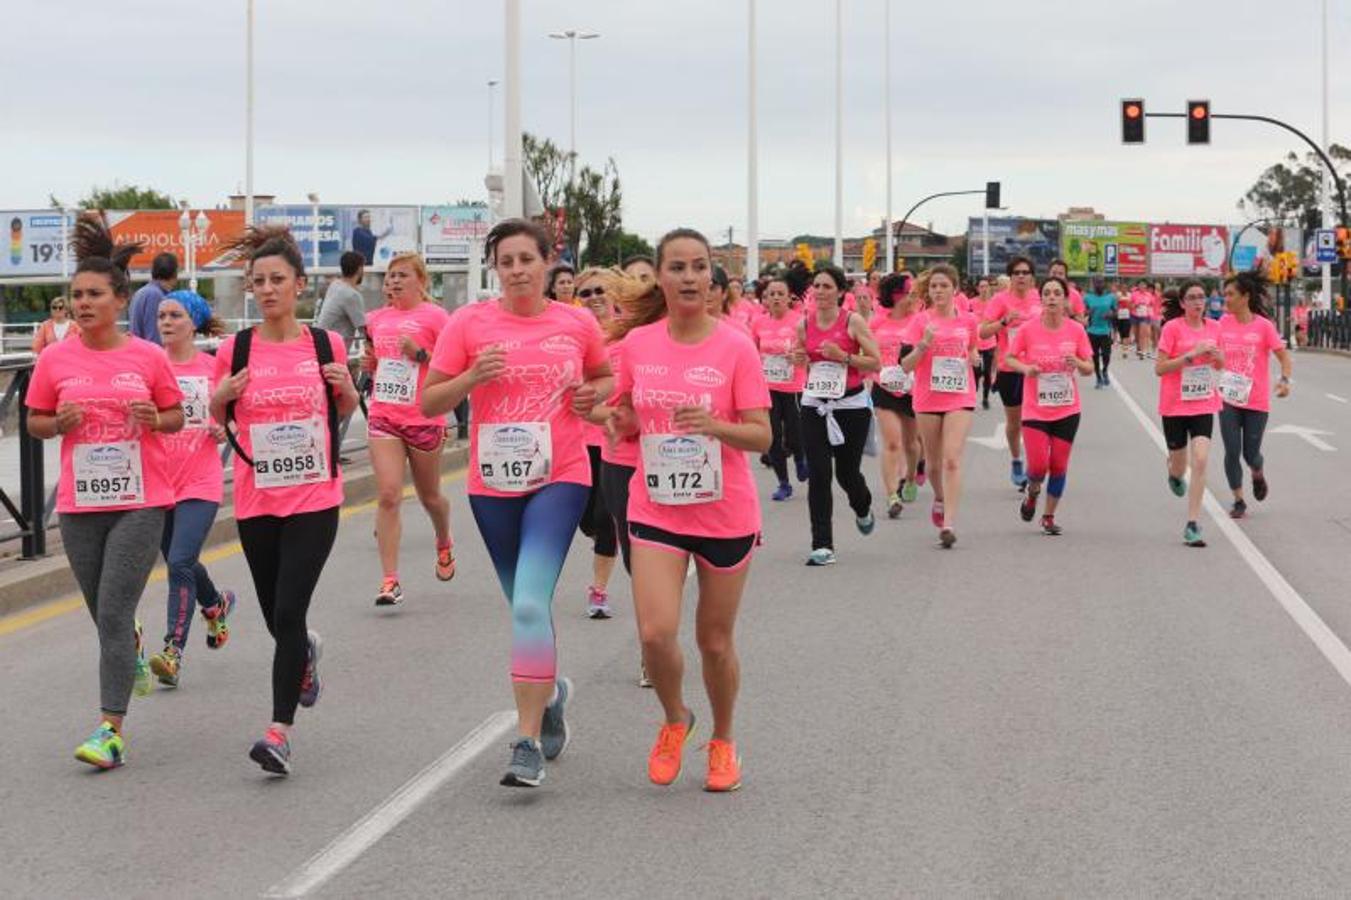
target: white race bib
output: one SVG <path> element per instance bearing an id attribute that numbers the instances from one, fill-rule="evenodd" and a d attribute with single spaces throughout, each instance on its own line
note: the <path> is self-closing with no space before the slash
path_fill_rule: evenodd
<path id="1" fill-rule="evenodd" d="M 879 383 L 882 388 L 896 394 L 909 393 L 913 388 L 914 378 L 912 373 L 906 373 L 900 365 L 884 366 L 879 373 Z"/>
<path id="2" fill-rule="evenodd" d="M 970 366 L 966 358 L 949 356 L 935 356 L 932 361 L 930 384 L 931 391 L 938 393 L 964 393 L 968 391 Z"/>
<path id="3" fill-rule="evenodd" d="M 1117 320 L 1129 320 L 1131 316 L 1129 308 L 1125 306 L 1120 306 L 1117 311 Z"/>
<path id="4" fill-rule="evenodd" d="M 184 413 L 184 430 L 202 430 L 208 426 L 210 393 L 208 377 L 204 376 L 177 376 L 176 380 L 183 395 L 182 405 Z"/>
<path id="5" fill-rule="evenodd" d="M 548 422 L 512 422 L 478 425 L 477 464 L 484 485 L 498 491 L 514 493 L 528 492 L 548 483 L 551 475 L 552 451 L 551 429 Z"/>
<path id="6" fill-rule="evenodd" d="M 1037 377 L 1037 402 L 1039 406 L 1048 407 L 1061 407 L 1073 405 L 1075 394 L 1075 382 L 1069 373 L 1058 372 L 1056 373 L 1040 373 Z"/>
<path id="7" fill-rule="evenodd" d="M 805 389 L 805 394 L 822 399 L 838 399 L 844 396 L 847 383 L 847 366 L 840 362 L 823 360 L 812 363 L 809 369 Z"/>
<path id="8" fill-rule="evenodd" d="M 306 420 L 254 424 L 250 426 L 251 449 L 254 462 L 254 485 L 260 489 L 276 489 L 321 483 L 330 480 L 330 465 L 328 457 L 328 438 L 325 423 L 316 416 Z"/>
<path id="9" fill-rule="evenodd" d="M 1224 400 L 1234 406 L 1244 406 L 1248 404 L 1253 386 L 1253 380 L 1249 377 L 1234 371 L 1225 370 L 1220 375 L 1218 383 L 1218 390 Z"/>
<path id="10" fill-rule="evenodd" d="M 87 443 L 76 444 L 73 449 L 72 460 L 75 505 L 80 508 L 91 508 L 143 504 L 145 500 L 141 448 L 139 440 L 101 444 Z"/>
<path id="11" fill-rule="evenodd" d="M 648 497 L 655 503 L 665 505 L 687 505 L 715 501 L 722 498 L 722 460 L 721 447 L 716 439 L 701 435 L 649 434 L 641 436 L 641 446 Z"/>
<path id="12" fill-rule="evenodd" d="M 1209 365 L 1186 366 L 1182 371 L 1180 393 L 1182 401 L 1193 401 L 1210 399 L 1214 389 L 1214 369 Z"/>
<path id="13" fill-rule="evenodd" d="M 767 381 L 773 383 L 790 383 L 793 379 L 794 367 L 791 361 L 787 356 L 779 355 L 767 355 L 762 358 L 762 370 Z"/>
<path id="14" fill-rule="evenodd" d="M 1137 318 L 1146 319 L 1150 318 L 1152 310 L 1152 307 L 1146 304 L 1140 304 L 1135 307 L 1134 313 Z"/>
<path id="15" fill-rule="evenodd" d="M 419 366 L 403 357 L 398 358 L 382 358 L 378 360 L 372 395 L 374 400 L 395 405 L 411 405 L 416 402 Z"/>

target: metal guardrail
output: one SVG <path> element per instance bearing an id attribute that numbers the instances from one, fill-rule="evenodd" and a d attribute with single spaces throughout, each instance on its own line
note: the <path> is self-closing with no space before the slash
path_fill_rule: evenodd
<path id="1" fill-rule="evenodd" d="M 1340 311 L 1317 310 L 1309 313 L 1309 347 L 1328 349 L 1351 350 L 1351 313 Z"/>

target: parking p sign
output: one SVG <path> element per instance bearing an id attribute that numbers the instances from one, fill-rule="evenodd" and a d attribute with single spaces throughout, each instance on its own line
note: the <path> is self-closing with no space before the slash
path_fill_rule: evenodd
<path id="1" fill-rule="evenodd" d="M 1337 263 L 1336 234 L 1334 229 L 1319 229 L 1316 233 L 1316 262 L 1321 263 Z"/>

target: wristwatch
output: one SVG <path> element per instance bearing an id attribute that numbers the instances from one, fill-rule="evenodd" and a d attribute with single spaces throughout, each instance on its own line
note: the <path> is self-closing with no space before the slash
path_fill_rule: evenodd
<path id="1" fill-rule="evenodd" d="M 415 356 L 415 360 L 420 364 L 426 363 L 429 359 L 429 355 L 425 348 L 419 348 L 417 353 Z"/>

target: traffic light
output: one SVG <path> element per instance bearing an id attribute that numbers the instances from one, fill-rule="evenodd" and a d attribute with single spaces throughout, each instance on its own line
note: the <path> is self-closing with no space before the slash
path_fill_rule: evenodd
<path id="1" fill-rule="evenodd" d="M 1336 228 L 1336 250 L 1338 258 L 1344 260 L 1351 259 L 1351 230 L 1344 226 L 1340 226 Z"/>
<path id="2" fill-rule="evenodd" d="M 1000 202 L 1001 186 L 1000 182 L 987 182 L 985 209 L 997 209 L 1001 206 Z"/>
<path id="3" fill-rule="evenodd" d="M 1145 140 L 1145 108 L 1143 99 L 1125 99 L 1121 103 L 1122 140 L 1124 144 L 1142 144 Z"/>
<path id="4" fill-rule="evenodd" d="M 1189 144 L 1210 144 L 1210 102 L 1206 100 L 1188 101 L 1188 120 L 1187 139 Z"/>

